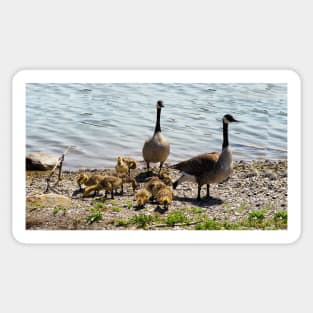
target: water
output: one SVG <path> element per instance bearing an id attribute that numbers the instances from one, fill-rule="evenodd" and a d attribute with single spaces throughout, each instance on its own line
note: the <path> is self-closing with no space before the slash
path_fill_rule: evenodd
<path id="1" fill-rule="evenodd" d="M 287 84 L 145 84 L 71 84 L 27 84 L 26 93 L 26 117 L 27 153 L 35 151 L 45 151 L 59 156 L 70 144 L 78 147 L 65 157 L 64 168 L 77 169 L 82 167 L 101 168 L 114 166 L 116 155 L 128 155 L 142 161 L 141 151 L 144 141 L 153 134 L 156 116 L 156 101 L 160 99 L 164 102 L 161 118 L 162 133 L 171 141 L 171 152 L 168 160 L 170 163 L 182 160 L 203 152 L 221 151 L 222 141 L 222 116 L 227 113 L 231 114 L 242 123 L 230 124 L 230 142 L 235 160 L 274 159 L 285 159 L 287 155 Z"/>

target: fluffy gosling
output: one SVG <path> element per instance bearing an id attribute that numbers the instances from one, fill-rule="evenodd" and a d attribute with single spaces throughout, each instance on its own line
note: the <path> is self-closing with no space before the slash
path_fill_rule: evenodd
<path id="1" fill-rule="evenodd" d="M 162 169 L 159 176 L 160 178 L 167 186 L 171 186 L 173 183 L 169 175 L 169 174 L 168 170 L 164 169 Z"/>
<path id="2" fill-rule="evenodd" d="M 130 170 L 132 169 L 136 169 L 137 167 L 137 161 L 135 159 L 128 157 L 122 157 L 122 160 L 127 164 L 128 168 L 128 176 L 130 176 Z"/>
<path id="3" fill-rule="evenodd" d="M 82 191 L 82 185 L 88 186 L 92 186 L 97 184 L 100 180 L 102 180 L 104 176 L 103 175 L 89 174 L 85 173 L 81 173 L 78 177 L 77 179 L 77 183 L 79 187 L 79 190 Z"/>
<path id="4" fill-rule="evenodd" d="M 165 209 L 168 209 L 168 205 L 172 202 L 173 198 L 173 192 L 171 188 L 167 186 L 164 187 L 160 189 L 159 189 L 156 195 L 156 200 L 159 204 L 163 205 Z"/>
<path id="5" fill-rule="evenodd" d="M 127 175 L 129 169 L 127 163 L 125 162 L 124 161 L 122 157 L 118 156 L 117 159 L 117 163 L 115 167 L 117 175 L 120 176 Z"/>
<path id="6" fill-rule="evenodd" d="M 141 189 L 136 193 L 135 197 L 137 204 L 138 207 L 143 207 L 149 200 L 151 196 L 150 192 L 149 192 L 145 189 Z"/>
<path id="7" fill-rule="evenodd" d="M 114 192 L 117 188 L 122 186 L 123 182 L 121 178 L 114 176 L 104 176 L 102 180 L 101 180 L 96 184 L 92 186 L 86 188 L 83 193 L 84 195 L 85 196 L 92 192 L 92 191 L 96 191 L 105 190 L 105 198 L 107 198 L 107 193 L 110 192 L 111 194 L 111 199 L 114 199 Z"/>
<path id="8" fill-rule="evenodd" d="M 151 193 L 152 196 L 156 196 L 157 192 L 162 188 L 167 186 L 161 181 L 159 177 L 153 176 L 155 177 L 150 178 L 146 184 L 144 186 L 147 191 Z"/>

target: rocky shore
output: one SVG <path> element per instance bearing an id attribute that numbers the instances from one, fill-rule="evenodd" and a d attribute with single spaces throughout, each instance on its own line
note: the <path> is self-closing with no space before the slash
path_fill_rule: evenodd
<path id="1" fill-rule="evenodd" d="M 55 189 L 47 194 L 44 193 L 47 185 L 46 179 L 50 172 L 32 171 L 26 171 L 26 228 L 32 230 L 123 230 L 127 229 L 132 230 L 140 229 L 153 230 L 171 229 L 175 230 L 188 229 L 192 230 L 257 229 L 287 229 L 287 160 L 272 161 L 266 160 L 265 161 L 235 162 L 233 175 L 226 182 L 216 185 L 211 185 L 211 199 L 205 199 L 206 188 L 203 186 L 202 196 L 205 197 L 200 201 L 196 201 L 197 187 L 194 183 L 185 183 L 179 186 L 174 192 L 174 198 L 167 211 L 154 202 L 147 203 L 143 209 L 137 208 L 131 185 L 125 185 L 123 195 L 117 194 L 114 199 L 105 199 L 103 194 L 93 197 L 83 197 L 77 186 L 76 179 L 79 172 L 63 171 L 61 180 Z M 142 187 L 147 176 L 144 168 L 133 170 L 132 174 Z M 113 170 L 88 170 L 88 172 L 103 174 L 113 173 Z M 180 174 L 174 170 L 169 170 L 170 177 L 174 181 Z M 155 167 L 154 172 L 158 172 Z"/>

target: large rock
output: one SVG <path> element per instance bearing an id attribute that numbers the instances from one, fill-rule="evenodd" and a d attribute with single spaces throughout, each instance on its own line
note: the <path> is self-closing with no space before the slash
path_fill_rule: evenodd
<path id="1" fill-rule="evenodd" d="M 28 154 L 26 157 L 26 170 L 49 170 L 53 168 L 58 160 L 59 157 L 50 155 L 44 152 L 35 152 Z"/>
<path id="2" fill-rule="evenodd" d="M 30 209 L 35 207 L 40 208 L 52 208 L 56 207 L 69 208 L 71 207 L 71 198 L 62 195 L 54 194 L 44 194 L 40 195 L 26 196 L 26 205 L 28 209 Z"/>

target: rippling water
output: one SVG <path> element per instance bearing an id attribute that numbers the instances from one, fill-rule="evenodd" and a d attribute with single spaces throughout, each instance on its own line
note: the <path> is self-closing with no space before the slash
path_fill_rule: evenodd
<path id="1" fill-rule="evenodd" d="M 70 84 L 66 84 L 27 84 L 26 93 L 26 115 L 27 153 L 34 151 L 44 151 L 59 155 L 70 145 L 74 145 L 78 148 L 66 156 L 64 166 L 70 169 L 77 169 L 81 167 L 103 168 L 114 166 L 116 155 L 127 155 L 142 160 L 141 150 L 145 139 L 153 134 L 156 116 L 156 101 L 160 99 L 164 102 L 161 118 L 161 130 L 171 142 L 171 152 L 168 162 L 176 162 L 203 152 L 220 151 L 222 143 L 222 115 L 229 113 L 242 122 L 230 125 L 230 142 L 235 160 L 269 159 L 285 159 L 287 155 L 287 84 L 162 84 L 141 83 L 137 84 Z"/>

